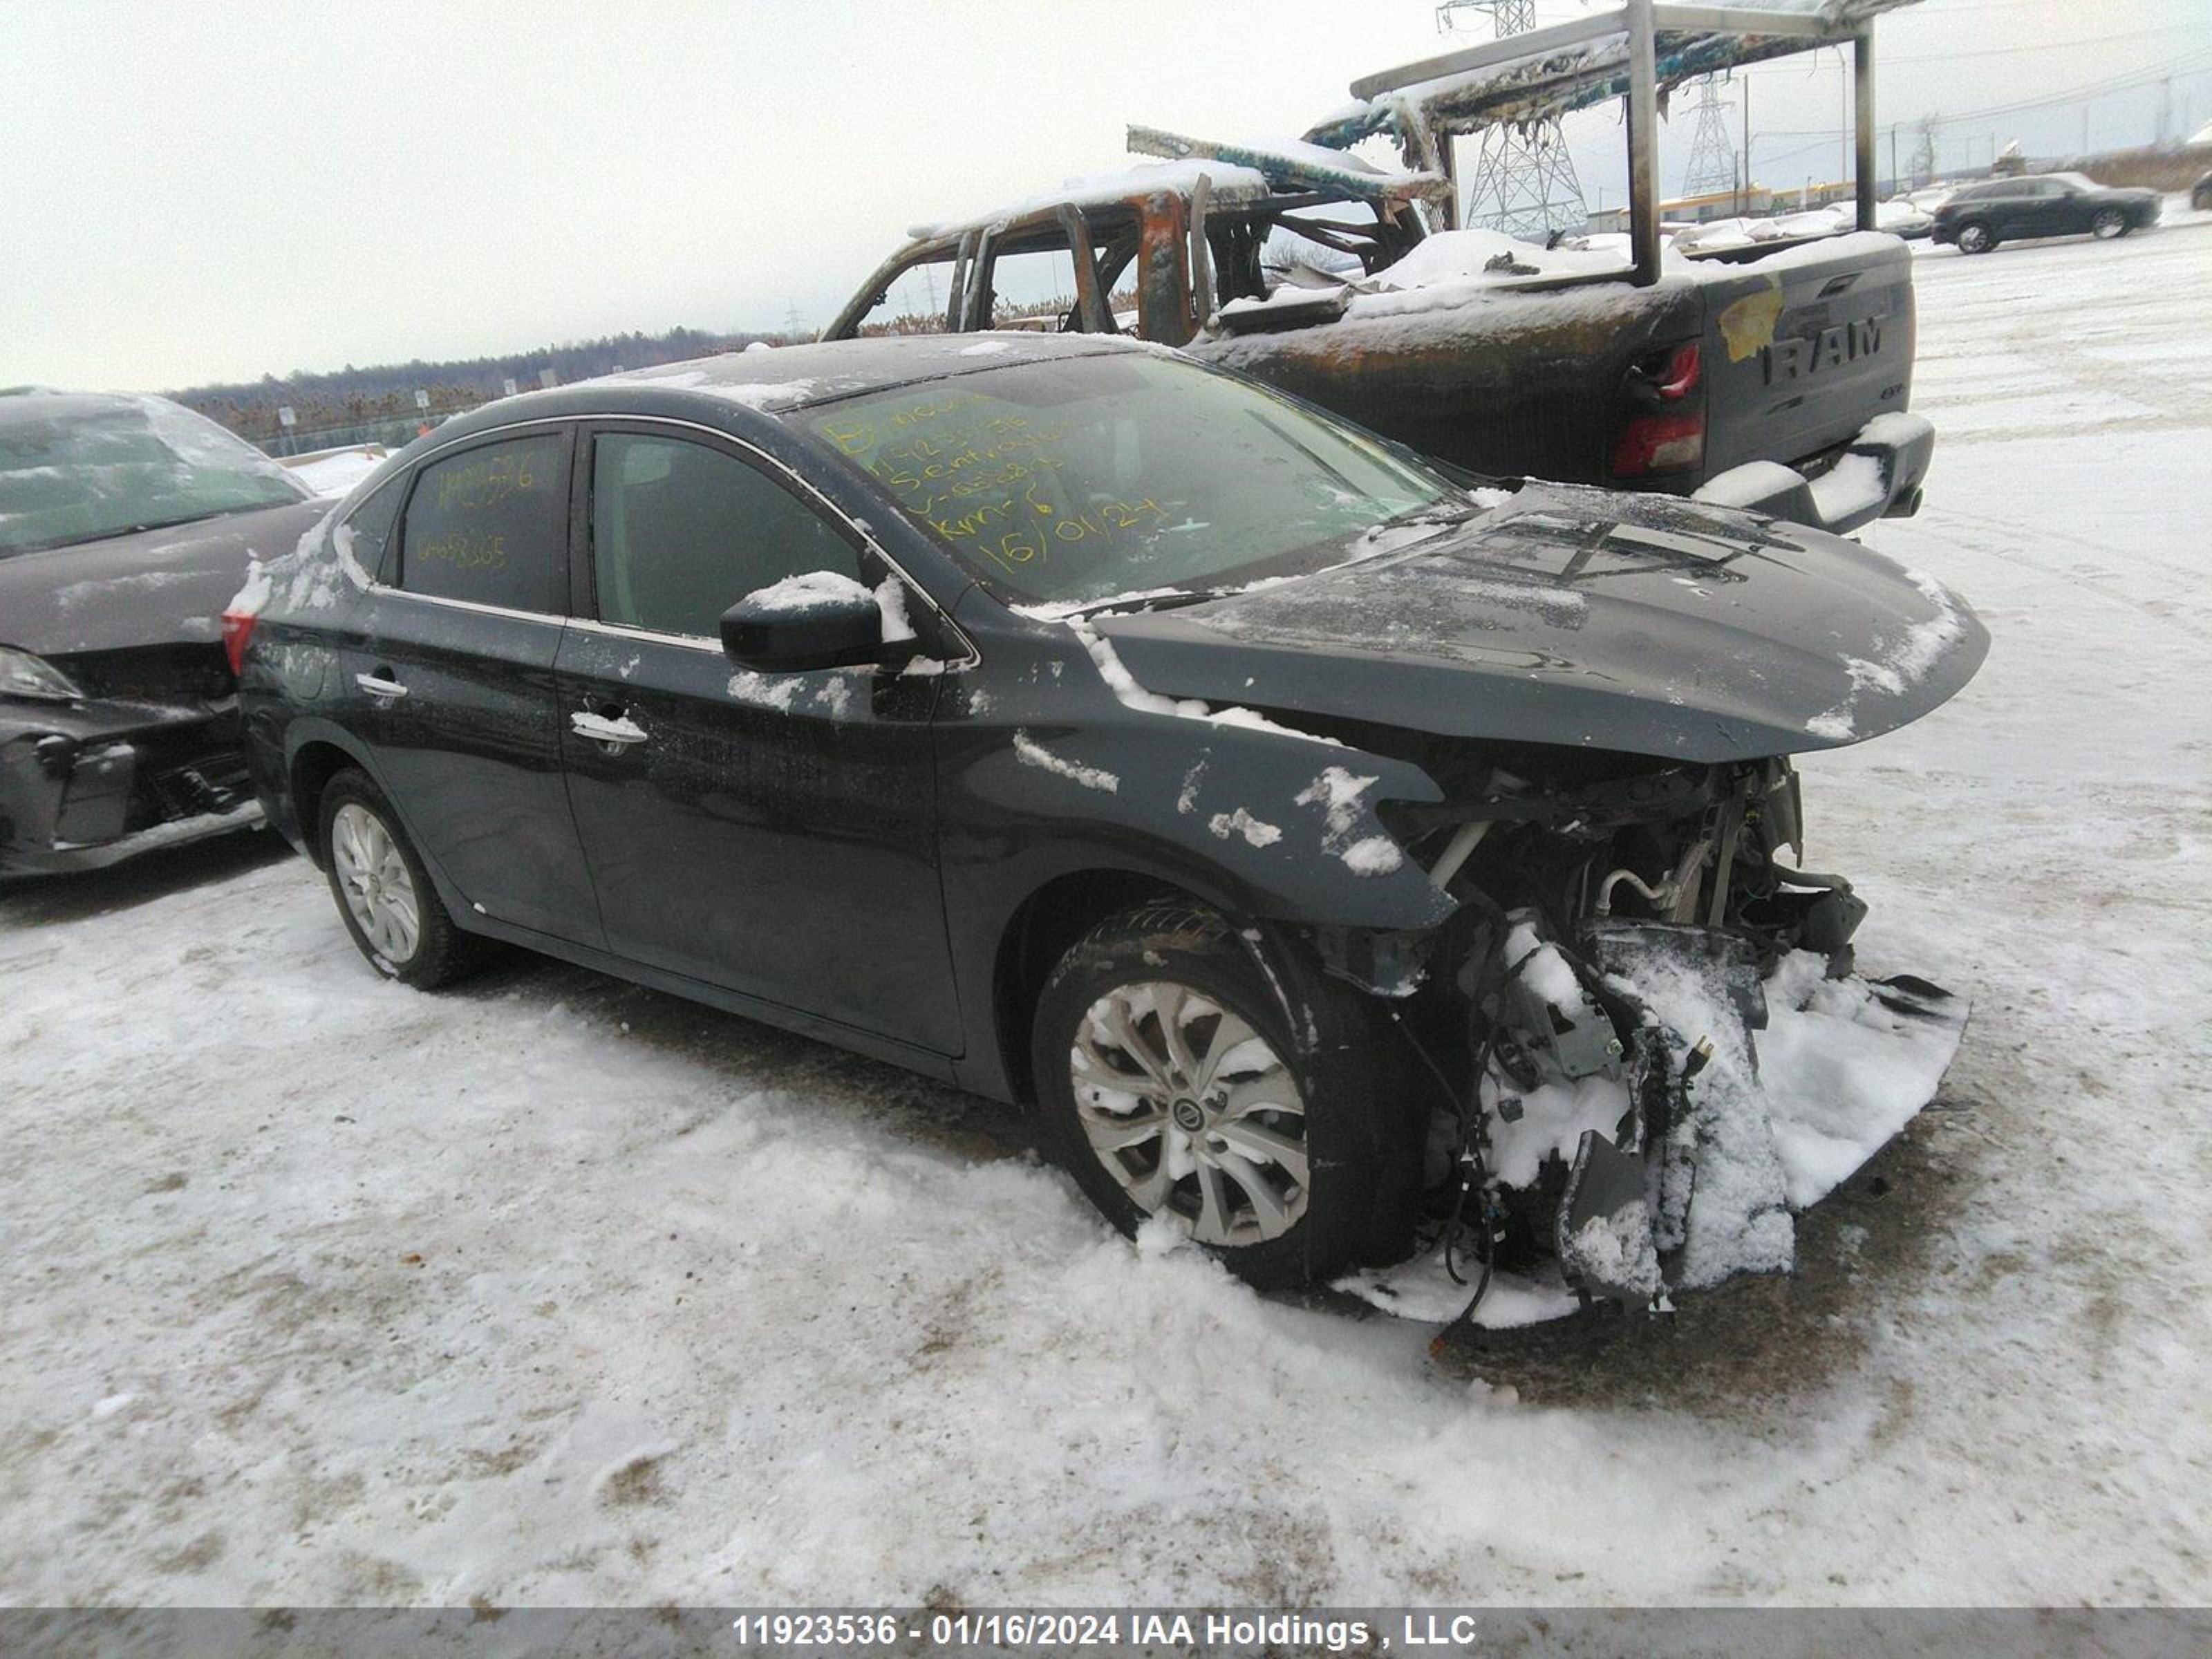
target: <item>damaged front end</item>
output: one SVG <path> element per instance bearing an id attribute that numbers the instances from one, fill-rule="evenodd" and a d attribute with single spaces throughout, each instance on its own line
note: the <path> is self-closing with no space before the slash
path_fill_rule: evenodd
<path id="1" fill-rule="evenodd" d="M 1500 1273 L 1521 1281 L 1507 1323 L 1601 1301 L 1662 1309 L 1670 1291 L 1710 1287 L 1739 1273 L 1787 1271 L 1795 1264 L 1795 1216 L 1852 1173 L 1928 1102 L 1955 1051 L 1967 1016 L 1964 1000 L 1910 976 L 1872 981 L 1856 974 L 1851 939 L 1866 908 L 1844 878 L 1802 869 L 1797 779 L 1786 760 L 1650 769 L 1649 761 L 1613 776 L 1592 757 L 1595 775 L 1544 786 L 1494 769 L 1478 778 L 1474 801 L 1426 807 L 1407 828 L 1461 911 L 1433 942 L 1426 990 L 1404 1024 L 1431 1063 L 1438 1081 L 1468 1080 L 1435 1115 L 1430 1176 L 1449 1222 L 1429 1255 L 1403 1267 L 1359 1275 L 1348 1287 L 1394 1310 L 1439 1318 L 1460 1281 L 1486 1286 Z"/>

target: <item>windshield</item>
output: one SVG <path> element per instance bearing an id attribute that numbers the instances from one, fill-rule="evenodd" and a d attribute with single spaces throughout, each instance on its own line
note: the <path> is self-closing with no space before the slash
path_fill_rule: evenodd
<path id="1" fill-rule="evenodd" d="M 167 400 L 149 398 L 125 401 L 58 398 L 45 405 L 0 404 L 0 556 L 48 549 L 228 514 L 301 501 L 311 493 L 277 464 L 210 421 Z"/>
<path id="2" fill-rule="evenodd" d="M 1340 423 L 1246 383 L 1166 357 L 1132 351 L 1018 364 L 842 401 L 796 416 L 951 553 L 987 588 L 1009 602 L 1078 605 L 1166 589 L 1209 589 L 1316 566 L 1349 537 L 1440 503 L 1465 504 L 1452 486 Z"/>

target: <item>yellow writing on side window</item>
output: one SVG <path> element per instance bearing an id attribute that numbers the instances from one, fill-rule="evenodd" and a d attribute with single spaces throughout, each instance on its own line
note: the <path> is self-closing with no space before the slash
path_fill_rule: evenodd
<path id="1" fill-rule="evenodd" d="M 444 511 L 471 512 L 491 507 L 536 489 L 541 480 L 531 469 L 527 453 L 509 449 L 483 459 L 456 462 L 438 474 L 436 505 Z"/>
<path id="2" fill-rule="evenodd" d="M 507 562 L 503 535 L 458 531 L 425 540 L 410 549 L 410 556 L 420 563 L 445 564 L 461 570 L 503 569 Z"/>

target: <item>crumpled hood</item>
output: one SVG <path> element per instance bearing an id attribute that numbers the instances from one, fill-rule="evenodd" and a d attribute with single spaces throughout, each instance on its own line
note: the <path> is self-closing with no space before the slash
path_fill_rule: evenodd
<path id="1" fill-rule="evenodd" d="M 1910 722 L 1948 700 L 1974 675 L 1988 648 L 1987 632 L 1963 602 L 1936 582 L 1844 539 L 1788 523 L 1668 498 L 1532 483 L 1499 507 L 1440 531 L 1385 529 L 1420 540 L 1354 564 L 1169 611 L 1094 618 L 1137 682 L 1158 693 L 1408 727 L 1441 735 L 1580 747 L 1710 763 L 1796 753 L 1859 741 Z"/>
<path id="2" fill-rule="evenodd" d="M 0 559 L 0 641 L 52 659 L 148 646 L 217 641 L 221 613 L 245 580 L 249 559 L 270 560 L 293 550 L 302 534 L 331 508 L 329 501 L 306 501 Z"/>

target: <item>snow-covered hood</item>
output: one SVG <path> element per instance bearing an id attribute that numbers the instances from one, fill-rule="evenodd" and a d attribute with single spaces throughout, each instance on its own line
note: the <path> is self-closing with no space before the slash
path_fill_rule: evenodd
<path id="1" fill-rule="evenodd" d="M 1381 537 L 1418 536 L 1411 544 L 1328 571 L 1175 610 L 1098 617 L 1094 623 L 1140 684 L 1160 693 L 1413 728 L 1433 733 L 1718 762 L 1840 746 L 1904 725 L 1945 702 L 1972 677 L 1987 650 L 1988 635 L 1964 603 L 1937 583 L 1846 540 L 1800 526 L 1674 499 L 1532 483 L 1504 505 L 1455 526 L 1386 529 Z"/>
<path id="2" fill-rule="evenodd" d="M 249 559 L 270 560 L 295 548 L 303 532 L 330 508 L 328 501 L 309 501 L 0 559 L 0 642 L 48 658 L 180 643 L 211 643 L 219 640 L 219 616 L 246 579 Z"/>

